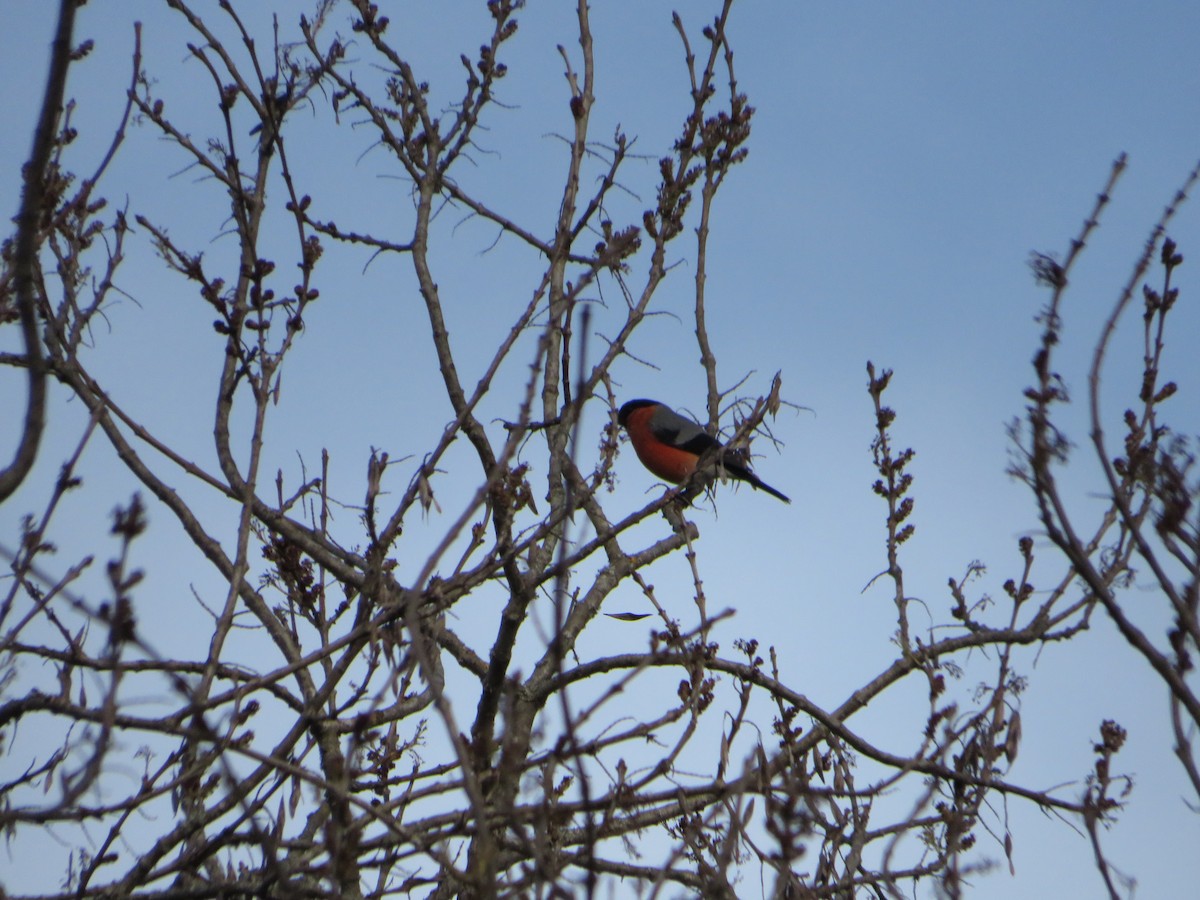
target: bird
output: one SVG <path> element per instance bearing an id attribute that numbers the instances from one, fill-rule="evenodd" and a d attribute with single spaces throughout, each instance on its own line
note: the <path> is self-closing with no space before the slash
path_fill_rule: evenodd
<path id="1" fill-rule="evenodd" d="M 786 495 L 762 481 L 750 469 L 743 454 L 733 449 L 725 447 L 698 424 L 657 401 L 646 399 L 634 399 L 625 403 L 618 412 L 617 421 L 626 431 L 641 462 L 651 473 L 671 483 L 680 484 L 686 482 L 695 471 L 702 455 L 713 448 L 720 450 L 722 467 L 725 473 L 787 503 L 792 502 Z"/>

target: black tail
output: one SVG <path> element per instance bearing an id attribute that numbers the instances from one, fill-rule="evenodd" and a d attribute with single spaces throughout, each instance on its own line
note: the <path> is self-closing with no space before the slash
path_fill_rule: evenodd
<path id="1" fill-rule="evenodd" d="M 743 479 L 750 483 L 754 488 L 762 490 L 781 500 L 786 503 L 791 504 L 790 498 L 781 492 L 767 484 L 752 473 L 748 473 L 750 477 Z"/>
<path id="2" fill-rule="evenodd" d="M 731 476 L 748 483 L 756 489 L 764 491 L 786 503 L 791 503 L 790 498 L 761 480 L 740 460 L 727 453 L 723 461 L 724 470 Z"/>

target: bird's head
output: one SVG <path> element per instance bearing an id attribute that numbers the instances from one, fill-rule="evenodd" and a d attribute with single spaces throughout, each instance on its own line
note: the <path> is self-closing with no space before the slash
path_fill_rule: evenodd
<path id="1" fill-rule="evenodd" d="M 630 415 L 635 411 L 642 408 L 651 407 L 660 405 L 657 401 L 646 399 L 636 399 L 625 402 L 618 412 L 617 420 L 619 425 L 623 427 L 625 426 Z"/>

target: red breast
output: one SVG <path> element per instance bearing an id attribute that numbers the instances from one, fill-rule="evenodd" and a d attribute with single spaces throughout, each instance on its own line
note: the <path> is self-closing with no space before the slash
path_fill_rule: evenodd
<path id="1" fill-rule="evenodd" d="M 695 470 L 698 459 L 696 455 L 666 443 L 656 438 L 651 428 L 649 421 L 659 407 L 648 406 L 633 410 L 629 415 L 625 426 L 637 455 L 645 467 L 655 475 L 671 483 L 681 483 L 687 480 Z"/>

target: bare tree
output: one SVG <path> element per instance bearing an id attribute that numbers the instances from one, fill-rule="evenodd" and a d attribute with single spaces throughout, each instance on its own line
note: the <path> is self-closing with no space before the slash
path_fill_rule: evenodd
<path id="1" fill-rule="evenodd" d="M 1087 384 L 1089 438 L 1104 481 L 1105 506 L 1090 523 L 1072 509 L 1058 483 L 1055 471 L 1067 462 L 1073 445 L 1059 421 L 1059 408 L 1070 400 L 1066 383 L 1054 367 L 1069 276 L 1126 164 L 1124 156 L 1115 161 L 1108 184 L 1062 263 L 1051 254 L 1034 254 L 1032 265 L 1038 281 L 1051 291 L 1051 299 L 1041 314 L 1042 340 L 1034 360 L 1036 382 L 1029 390 L 1024 428 L 1013 427 L 1022 453 L 1014 472 L 1032 488 L 1047 535 L 1065 556 L 1083 588 L 1079 602 L 1088 616 L 1097 605 L 1109 616 L 1127 643 L 1160 677 L 1169 695 L 1174 749 L 1200 802 L 1200 777 L 1193 740 L 1200 721 L 1200 706 L 1194 656 L 1200 647 L 1200 482 L 1195 471 L 1195 435 L 1169 427 L 1162 407 L 1179 390 L 1175 381 L 1162 382 L 1167 317 L 1180 295 L 1171 278 L 1184 260 L 1166 229 L 1200 176 L 1200 167 L 1194 169 L 1153 228 L 1106 321 L 1093 353 Z M 1100 390 L 1118 323 L 1132 305 L 1140 284 L 1143 304 L 1142 374 L 1121 417 L 1124 431 L 1120 450 L 1111 448 Z M 1085 824 L 1095 847 L 1097 864 L 1111 895 L 1118 892 L 1102 850 L 1097 827 L 1109 802 L 1112 780 L 1107 749 L 1118 750 L 1125 733 L 1114 725 L 1105 734 L 1102 753 L 1085 795 Z M 1164 635 L 1149 630 L 1165 605 L 1173 625 Z M 1145 282 L 1156 256 L 1162 272 L 1161 288 Z"/>
<path id="2" fill-rule="evenodd" d="M 13 461 L 0 472 L 0 502 L 10 496 L 24 480 L 34 463 L 44 427 L 46 396 L 46 374 L 37 332 L 37 315 L 33 284 L 37 265 L 37 219 L 46 202 L 47 180 L 50 174 L 50 158 L 53 151 L 56 123 L 61 113 L 68 69 L 72 58 L 75 4 L 63 1 L 60 10 L 47 86 L 29 160 L 25 167 L 21 209 L 17 217 L 17 235 L 5 257 L 4 293 L 12 292 L 12 304 L 20 323 L 25 352 L 24 364 L 28 374 L 28 395 L 26 411 Z"/>
<path id="3" fill-rule="evenodd" d="M 746 379 L 722 375 L 705 326 L 709 225 L 718 191 L 746 156 L 753 110 L 735 79 L 730 0 L 699 31 L 674 18 L 691 91 L 680 99 L 678 136 L 642 167 L 628 135 L 593 135 L 595 69 L 589 5 L 577 3 L 577 42 L 560 48 L 564 71 L 560 125 L 566 159 L 549 221 L 497 206 L 472 165 L 504 178 L 505 161 L 484 151 L 486 124 L 498 118 L 520 2 L 492 0 L 479 51 L 463 55 L 458 97 L 447 105 L 392 37 L 398 27 L 366 0 L 323 2 L 296 23 L 259 34 L 235 5 L 163 0 L 191 29 L 186 53 L 205 75 L 220 125 L 206 134 L 184 125 L 135 51 L 125 114 L 97 171 L 80 181 L 67 174 L 76 130 L 60 119 L 38 210 L 17 229 L 33 254 L 5 247 L 0 321 L 15 321 L 21 260 L 38 260 L 31 285 L 42 334 L 27 353 L 0 355 L 6 366 L 44 370 L 87 413 L 54 485 L 8 551 L 11 573 L 0 601 L 0 739 L 20 770 L 0 786 L 0 826 L 16 843 L 49 826 L 71 849 L 67 874 L 47 873 L 43 896 L 592 897 L 617 885 L 640 896 L 905 896 L 931 880 L 952 896 L 1011 841 L 1002 799 L 1029 802 L 1096 827 L 1115 813 L 1120 725 L 1103 723 L 1086 789 L 1048 790 L 1013 779 L 1026 677 L 1013 662 L 1016 648 L 1077 639 L 1097 602 L 1119 619 L 1131 558 L 1177 560 L 1159 581 L 1180 621 L 1168 648 L 1121 627 L 1171 687 L 1184 766 L 1196 781 L 1187 727 L 1197 721 L 1188 648 L 1196 642 L 1195 485 L 1190 456 L 1157 425 L 1156 410 L 1169 392 L 1154 381 L 1176 249 L 1162 249 L 1167 281 L 1148 312 L 1147 375 L 1122 459 L 1108 466 L 1114 506 L 1090 539 L 1079 538 L 1054 489 L 1053 465 L 1064 453 L 1050 414 L 1063 395 L 1049 363 L 1070 261 L 1037 265 L 1055 290 L 1030 401 L 1024 475 L 1039 498 L 1043 523 L 1066 558 L 1050 586 L 1034 591 L 1034 541 L 1021 538 L 1000 600 L 976 594 L 977 562 L 950 583 L 944 611 L 914 621 L 901 558 L 913 506 L 910 450 L 895 445 L 885 393 L 893 373 L 868 365 L 878 494 L 885 504 L 884 580 L 894 589 L 896 654 L 838 704 L 824 709 L 782 679 L 778 651 L 750 635 L 731 637 L 733 599 L 707 596 L 700 576 L 702 497 L 720 478 L 717 465 L 618 519 L 606 495 L 621 448 L 613 382 L 677 257 L 690 259 L 709 431 L 744 449 L 783 405 L 779 376 L 749 397 Z M 268 447 L 283 382 L 321 304 L 354 317 L 353 288 L 322 282 L 323 267 L 337 257 L 403 260 L 426 315 L 430 369 L 412 377 L 414 391 L 440 391 L 451 414 L 440 433 L 366 455 L 361 483 L 336 497 L 325 452 L 316 477 L 269 472 Z M 101 320 L 121 285 L 121 262 L 151 249 L 175 277 L 179 297 L 212 310 L 214 397 L 212 442 L 202 455 L 169 439 L 169 424 L 135 416 L 103 377 Z M 223 244 L 210 254 L 130 203 L 113 213 L 98 192 L 109 160 L 126 150 L 131 117 L 168 141 L 202 190 L 227 205 Z M 410 189 L 393 234 L 331 218 L 303 182 L 292 134 L 315 117 L 328 132 L 348 126 Z M 148 598 L 133 559 L 151 508 L 182 532 L 224 587 L 207 633 L 185 636 L 190 655 L 163 652 L 142 621 Z M 539 263 L 490 358 L 467 360 L 448 319 L 479 300 L 441 288 L 456 216 L 485 223 L 498 234 L 492 251 Z M 107 445 L 138 489 L 113 518 L 115 547 L 67 563 L 52 551 L 64 496 L 82 486 L 76 470 L 93 443 Z M 611 606 L 618 587 L 636 587 L 658 618 L 642 647 L 597 653 L 583 638 Z M 693 568 L 693 610 L 661 604 L 646 574 L 657 561 L 680 552 Z M 855 722 L 867 705 L 909 705 L 914 683 L 925 698 L 896 733 L 870 738 Z M 420 524 L 457 488 L 470 498 L 444 511 L 430 550 Z M 329 391 L 352 397 L 374 387 L 342 382 L 331 365 Z M 619 700 L 637 690 L 653 703 L 631 716 Z M 96 554 L 110 556 L 99 587 L 87 580 Z M 168 710 L 148 715 L 136 699 L 167 696 Z M 1143 263 L 1113 316 L 1128 305 Z M 142 771 L 128 778 L 132 747 Z"/>

